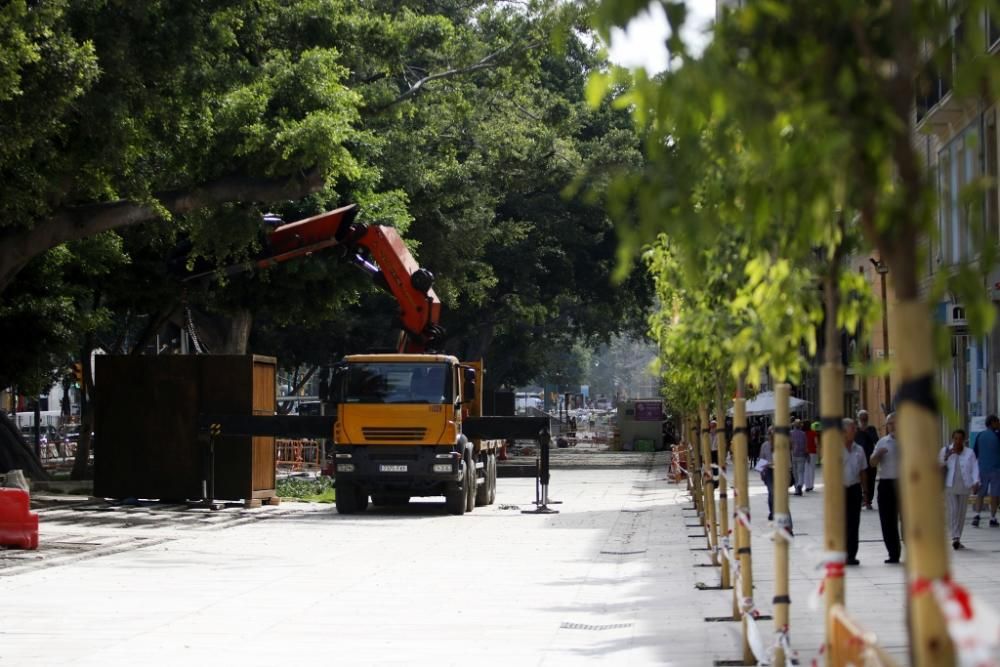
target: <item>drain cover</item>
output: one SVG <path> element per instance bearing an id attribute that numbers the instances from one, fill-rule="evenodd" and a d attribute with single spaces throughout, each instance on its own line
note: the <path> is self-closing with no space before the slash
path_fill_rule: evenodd
<path id="1" fill-rule="evenodd" d="M 585 630 L 590 631 L 599 631 L 621 629 L 632 627 L 633 623 L 624 623 L 595 625 L 578 623 L 562 622 L 559 629 Z"/>

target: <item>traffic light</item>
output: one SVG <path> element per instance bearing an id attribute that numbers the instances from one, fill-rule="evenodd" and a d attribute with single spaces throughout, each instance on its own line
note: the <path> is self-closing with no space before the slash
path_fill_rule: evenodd
<path id="1" fill-rule="evenodd" d="M 83 374 L 82 363 L 73 363 L 73 372 L 75 380 L 77 387 L 82 387 L 83 381 Z"/>

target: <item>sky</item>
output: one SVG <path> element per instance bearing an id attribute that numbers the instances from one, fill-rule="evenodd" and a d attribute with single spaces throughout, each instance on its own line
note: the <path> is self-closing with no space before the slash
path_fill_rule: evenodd
<path id="1" fill-rule="evenodd" d="M 667 57 L 664 41 L 669 32 L 667 20 L 662 8 L 658 3 L 653 3 L 650 10 L 632 20 L 625 31 L 617 29 L 612 33 L 612 42 L 608 53 L 611 61 L 623 66 L 632 67 L 644 66 L 650 74 L 660 72 L 667 68 Z M 714 19 L 716 0 L 688 0 L 688 18 L 682 31 L 685 41 L 693 51 L 698 52 L 705 44 L 707 37 L 703 34 L 706 25 Z"/>

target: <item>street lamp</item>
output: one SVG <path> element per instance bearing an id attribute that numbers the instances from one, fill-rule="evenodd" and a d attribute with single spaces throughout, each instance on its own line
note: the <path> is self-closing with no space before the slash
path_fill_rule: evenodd
<path id="1" fill-rule="evenodd" d="M 883 356 L 888 361 L 889 351 L 888 320 L 886 282 L 886 275 L 889 270 L 888 265 L 881 259 L 869 258 L 879 276 L 881 284 L 882 316 Z M 883 411 L 888 413 L 891 409 L 892 403 L 890 379 L 890 373 L 887 371 L 884 377 L 885 397 L 886 401 L 883 405 Z"/>

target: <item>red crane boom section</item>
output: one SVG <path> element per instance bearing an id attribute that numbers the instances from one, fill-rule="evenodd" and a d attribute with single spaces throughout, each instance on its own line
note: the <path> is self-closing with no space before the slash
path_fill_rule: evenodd
<path id="1" fill-rule="evenodd" d="M 277 227 L 268 236 L 269 255 L 256 262 L 257 268 L 263 268 L 336 245 L 354 253 L 352 260 L 375 277 L 377 281 L 393 295 L 399 306 L 402 331 L 397 347 L 399 352 L 423 352 L 443 333 L 439 327 L 441 303 L 432 287 L 433 275 L 419 266 L 395 228 L 381 225 L 368 226 L 354 221 L 358 211 L 357 206 L 352 204 L 329 212 Z M 358 248 L 364 249 L 365 253 L 356 253 Z"/>

